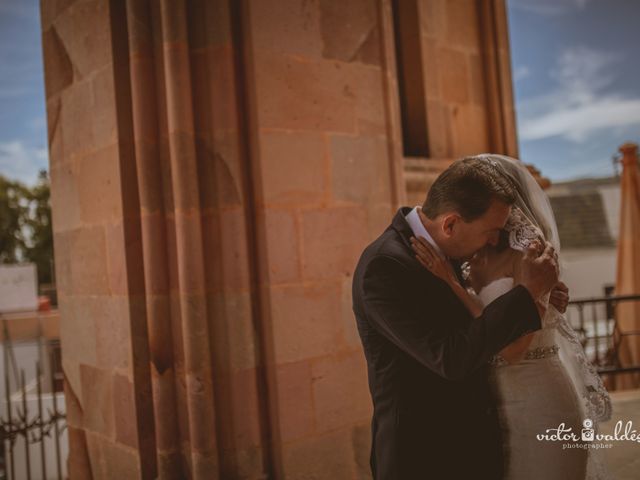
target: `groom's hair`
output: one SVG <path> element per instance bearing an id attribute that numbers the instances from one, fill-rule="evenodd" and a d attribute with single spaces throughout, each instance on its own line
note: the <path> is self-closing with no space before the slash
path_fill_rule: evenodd
<path id="1" fill-rule="evenodd" d="M 488 161 L 472 157 L 467 157 L 456 161 L 437 177 L 429 190 L 427 197 L 422 207 L 422 211 L 429 219 L 434 219 L 440 214 L 456 210 L 466 222 L 473 221 L 483 215 L 488 209 L 491 203 L 495 199 L 512 206 L 516 199 L 516 195 L 514 187 L 508 179 L 503 175 Z"/>

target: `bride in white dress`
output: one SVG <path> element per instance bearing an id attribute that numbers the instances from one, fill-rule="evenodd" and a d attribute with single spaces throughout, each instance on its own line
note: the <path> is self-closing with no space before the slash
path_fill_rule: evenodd
<path id="1" fill-rule="evenodd" d="M 598 424 L 611 417 L 611 402 L 599 376 L 586 357 L 578 337 L 563 315 L 547 300 L 538 304 L 542 320 L 542 329 L 524 336 L 512 343 L 491 359 L 489 380 L 494 388 L 501 426 L 505 458 L 505 480 L 607 480 L 611 478 L 599 451 L 587 447 L 590 442 L 581 440 L 582 429 L 589 426 L 597 431 Z M 486 154 L 478 156 L 493 164 L 497 172 L 510 178 L 519 193 L 497 247 L 486 247 L 463 265 L 464 289 L 454 288 L 474 316 L 478 316 L 486 305 L 513 288 L 513 277 L 518 258 L 530 248 L 543 247 L 546 240 L 559 252 L 557 229 L 551 208 L 545 194 L 523 164 L 517 160 L 501 155 Z M 423 238 L 415 245 L 418 261 L 449 284 L 459 281 L 449 261 L 441 257 Z M 555 433 L 560 427 L 576 434 L 580 441 L 556 441 L 539 439 L 539 435 Z"/>

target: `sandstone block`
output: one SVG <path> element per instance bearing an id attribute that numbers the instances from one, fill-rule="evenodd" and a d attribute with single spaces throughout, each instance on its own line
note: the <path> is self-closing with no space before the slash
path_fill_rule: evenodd
<path id="1" fill-rule="evenodd" d="M 54 232 L 62 232 L 75 229 L 81 226 L 81 208 L 79 186 L 77 180 L 77 172 L 78 168 L 75 162 L 70 162 L 56 165 L 51 165 L 50 174 L 51 189 L 52 221 Z"/>
<path id="2" fill-rule="evenodd" d="M 366 245 L 366 214 L 363 207 L 337 207 L 318 210 L 311 210 L 302 212 L 302 227 L 304 255 L 303 260 L 303 274 L 305 279 L 316 279 L 337 278 L 350 275 L 353 271 L 362 250 Z"/>
<path id="3" fill-rule="evenodd" d="M 354 132 L 356 126 L 354 106 L 348 86 L 348 80 L 344 66 L 341 62 L 322 60 L 304 60 L 290 56 L 272 53 L 265 50 L 258 50 L 256 54 L 256 73 L 255 77 L 259 120 L 261 126 L 268 128 L 295 129 L 344 132 Z"/>
<path id="4" fill-rule="evenodd" d="M 429 133 L 429 149 L 431 158 L 446 158 L 451 156 L 453 147 L 452 142 L 452 124 L 451 117 L 449 113 L 451 108 L 441 101 L 435 100 L 431 100 L 427 102 L 427 122 Z"/>
<path id="5" fill-rule="evenodd" d="M 116 441 L 133 448 L 138 448 L 137 422 L 135 407 L 135 400 L 132 382 L 126 376 L 119 374 L 113 374 L 113 402 L 115 417 L 115 435 Z"/>
<path id="6" fill-rule="evenodd" d="M 214 364 L 225 365 L 230 371 L 247 370 L 256 367 L 255 336 L 254 327 L 252 319 L 252 312 L 251 297 L 249 292 L 234 293 L 228 292 L 224 294 L 215 294 L 210 297 L 208 303 L 211 307 L 210 318 L 214 319 L 210 323 L 212 343 L 212 352 Z"/>
<path id="7" fill-rule="evenodd" d="M 87 0 L 89 1 L 76 2 L 57 18 L 55 23 L 59 36 L 65 46 L 74 69 L 80 79 L 85 77 L 111 61 L 111 40 L 108 4 L 100 0 Z"/>
<path id="8" fill-rule="evenodd" d="M 103 435 L 109 438 L 113 438 L 114 434 L 114 408 L 112 394 L 112 375 L 109 371 L 83 364 L 80 364 L 80 373 L 84 413 L 84 428 Z"/>
<path id="9" fill-rule="evenodd" d="M 472 105 L 462 105 L 452 108 L 452 134 L 454 149 L 453 154 L 454 158 L 475 154 L 489 150 L 486 113 L 483 108 Z"/>
<path id="10" fill-rule="evenodd" d="M 446 2 L 446 9 L 447 29 L 446 41 L 449 45 L 462 47 L 462 48 L 479 50 L 480 35 L 479 32 L 479 13 L 477 8 L 478 2 L 471 0 L 456 0 Z"/>
<path id="11" fill-rule="evenodd" d="M 122 216 L 122 202 L 120 192 L 120 172 L 117 147 L 113 146 L 95 152 L 77 161 L 73 178 L 68 180 L 74 183 L 77 189 L 80 205 L 81 219 L 84 224 L 92 224 L 117 221 Z"/>
<path id="12" fill-rule="evenodd" d="M 323 39 L 320 34 L 320 15 L 318 3 L 304 0 L 283 0 L 276 2 L 256 2 L 252 4 L 251 13 L 254 20 L 253 36 L 257 45 L 266 46 L 274 51 L 291 54 L 302 55 L 308 57 L 320 57 L 323 45 Z"/>
<path id="13" fill-rule="evenodd" d="M 297 479 L 302 478 L 312 480 L 332 479 L 337 480 L 352 480 L 354 476 L 353 448 L 348 429 L 332 432 L 322 436 L 308 438 L 283 446 L 283 459 L 285 478 Z"/>
<path id="14" fill-rule="evenodd" d="M 445 0 L 419 0 L 418 5 L 418 11 L 420 16 L 421 28 L 423 34 L 436 38 L 441 38 L 446 33 L 447 23 L 446 11 L 448 2 Z"/>
<path id="15" fill-rule="evenodd" d="M 300 239 L 296 223 L 295 213 L 290 210 L 283 210 L 267 209 L 265 213 L 267 240 L 267 260 L 269 267 L 269 284 L 288 283 L 295 282 L 300 280 L 300 266 L 299 245 Z"/>
<path id="16" fill-rule="evenodd" d="M 303 361 L 281 364 L 277 366 L 278 399 L 280 428 L 280 434 L 283 442 L 287 442 L 311 435 L 314 430 L 314 418 L 311 379 L 311 366 L 309 361 Z"/>
<path id="17" fill-rule="evenodd" d="M 104 230 L 102 226 L 94 226 L 56 233 L 57 240 L 56 245 L 68 244 L 56 256 L 56 277 L 63 294 L 72 290 L 74 294 L 83 295 L 104 295 L 109 294 L 108 270 L 106 259 L 106 250 Z"/>
<path id="18" fill-rule="evenodd" d="M 61 111 L 60 116 L 62 139 L 64 146 L 65 159 L 58 159 L 58 161 L 70 161 L 75 157 L 86 153 L 94 148 L 92 109 L 87 107 L 92 105 L 93 99 L 92 82 L 88 79 L 84 81 L 76 82 L 71 86 L 63 91 L 61 97 Z"/>
<path id="19" fill-rule="evenodd" d="M 327 58 L 336 59 L 348 62 L 357 61 L 364 63 L 376 65 L 380 65 L 380 44 L 377 7 L 376 3 L 369 0 L 353 0 L 349 2 L 337 2 L 330 0 L 320 0 L 321 30 L 323 45 L 323 56 Z"/>
<path id="20" fill-rule="evenodd" d="M 391 200 L 389 180 L 390 164 L 386 139 L 382 137 L 349 136 L 333 135 L 330 143 L 331 153 L 332 191 L 334 199 L 341 202 L 355 203 L 364 207 L 370 203 L 378 203 Z"/>
<path id="21" fill-rule="evenodd" d="M 50 27 L 42 33 L 45 86 L 45 94 L 47 99 L 51 99 L 55 95 L 73 83 L 73 68 L 67 51 L 55 27 Z"/>
<path id="22" fill-rule="evenodd" d="M 324 199 L 327 187 L 327 171 L 328 167 L 326 142 L 323 135 L 313 132 L 262 132 L 260 136 L 260 157 L 262 165 L 262 178 L 264 197 L 265 202 L 269 205 L 285 203 L 290 204 L 318 204 Z"/>
<path id="23" fill-rule="evenodd" d="M 462 104 L 469 102 L 469 84 L 470 80 L 465 53 L 445 47 L 441 47 L 437 49 L 438 60 L 438 70 L 440 77 L 440 82 L 442 97 L 446 102 Z"/>
<path id="24" fill-rule="evenodd" d="M 323 284 L 310 284 L 303 286 L 275 286 L 270 289 L 271 300 L 271 312 L 274 335 L 276 363 L 291 362 L 331 353 L 338 347 L 341 334 L 339 322 L 341 293 L 336 283 L 325 283 Z"/>
<path id="25" fill-rule="evenodd" d="M 312 364 L 313 388 L 316 428 L 320 432 L 329 431 L 358 422 L 363 422 L 370 418 L 372 406 L 367 381 L 366 361 L 361 350 L 356 350 L 350 353 L 344 353 L 316 360 Z"/>

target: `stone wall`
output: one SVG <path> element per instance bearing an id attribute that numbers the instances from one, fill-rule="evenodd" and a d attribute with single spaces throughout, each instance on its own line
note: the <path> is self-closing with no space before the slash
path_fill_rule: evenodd
<path id="1" fill-rule="evenodd" d="M 417 6 L 425 97 L 429 148 L 429 157 L 412 158 L 405 162 L 405 168 L 408 203 L 412 205 L 422 204 L 427 190 L 438 174 L 455 159 L 468 155 L 490 152 L 517 157 L 518 153 L 512 85 L 508 30 L 505 2 L 494 0 L 418 0 Z"/>
<path id="2" fill-rule="evenodd" d="M 387 226 L 395 210 L 408 199 L 421 202 L 430 180 L 456 156 L 488 150 L 515 154 L 503 1 L 426 0 L 416 3 L 422 48 L 431 157 L 406 160 L 403 155 L 391 0 L 273 0 L 247 1 L 43 0 L 41 5 L 52 187 L 55 254 L 71 451 L 69 466 L 72 478 L 368 478 L 370 401 L 366 380 L 366 367 L 351 309 L 351 276 L 361 250 Z M 481 28 L 494 28 L 500 44 L 482 42 Z"/>

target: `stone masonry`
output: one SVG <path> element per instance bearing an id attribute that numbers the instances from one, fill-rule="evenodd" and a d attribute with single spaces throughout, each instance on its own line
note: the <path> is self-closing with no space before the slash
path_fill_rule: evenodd
<path id="1" fill-rule="evenodd" d="M 195 478 L 369 479 L 369 427 L 371 408 L 364 360 L 351 309 L 351 275 L 362 248 L 385 228 L 399 205 L 421 203 L 431 180 L 457 156 L 488 151 L 517 155 L 504 0 L 415 0 L 417 41 L 423 68 L 429 158 L 403 158 L 394 27 L 392 0 L 41 0 L 55 249 L 70 445 L 69 470 L 72 479 Z"/>

